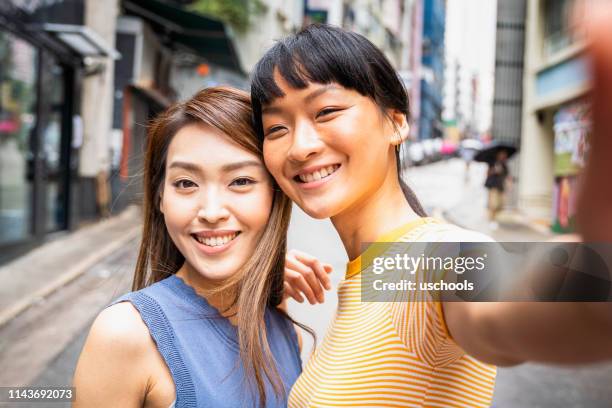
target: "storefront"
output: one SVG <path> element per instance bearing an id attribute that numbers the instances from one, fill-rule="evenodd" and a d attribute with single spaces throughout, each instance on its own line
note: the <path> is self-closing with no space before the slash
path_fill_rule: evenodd
<path id="1" fill-rule="evenodd" d="M 87 73 L 82 59 L 86 56 L 79 48 L 89 45 L 87 35 L 83 27 L 84 0 L 24 1 L 0 1 L 0 264 L 39 244 L 56 232 L 69 229 L 82 218 L 75 208 L 79 148 L 83 140 L 82 123 L 79 110 L 82 78 Z"/>
<path id="2" fill-rule="evenodd" d="M 564 105 L 558 109 L 553 118 L 554 136 L 554 175 L 553 214 L 552 227 L 553 231 L 562 233 L 574 231 L 577 199 L 578 181 L 588 153 L 588 141 L 591 128 L 591 113 L 589 104 L 585 101 L 576 101 Z"/>

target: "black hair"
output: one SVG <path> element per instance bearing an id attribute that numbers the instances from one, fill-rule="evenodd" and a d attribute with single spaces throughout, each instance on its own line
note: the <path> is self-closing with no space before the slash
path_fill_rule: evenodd
<path id="1" fill-rule="evenodd" d="M 408 95 L 397 73 L 382 52 L 362 35 L 325 24 L 311 24 L 295 34 L 278 41 L 261 59 L 254 68 L 251 83 L 251 95 L 254 127 L 259 138 L 263 141 L 262 107 L 285 95 L 274 80 L 275 68 L 291 87 L 298 89 L 306 88 L 309 82 L 328 84 L 334 82 L 348 89 L 352 89 L 374 101 L 384 113 L 388 109 L 394 109 L 406 115 L 407 120 L 410 119 Z M 427 215 L 414 193 L 401 178 L 401 167 L 399 151 L 396 151 L 396 160 L 400 185 L 411 208 L 421 217 Z"/>

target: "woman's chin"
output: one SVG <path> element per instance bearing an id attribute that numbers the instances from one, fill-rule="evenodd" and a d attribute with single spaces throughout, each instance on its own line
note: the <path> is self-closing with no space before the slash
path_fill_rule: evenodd
<path id="1" fill-rule="evenodd" d="M 335 214 L 331 207 L 323 204 L 323 206 L 319 203 L 316 204 L 312 203 L 301 203 L 303 204 L 298 206 L 308 215 L 313 218 L 318 219 L 327 219 L 333 217 Z"/>
<path id="2" fill-rule="evenodd" d="M 236 267 L 218 264 L 217 265 L 209 263 L 203 265 L 196 263 L 193 268 L 194 273 L 195 272 L 207 281 L 211 283 L 215 283 L 221 284 L 225 280 L 229 278 L 236 273 L 239 269 L 239 267 Z"/>

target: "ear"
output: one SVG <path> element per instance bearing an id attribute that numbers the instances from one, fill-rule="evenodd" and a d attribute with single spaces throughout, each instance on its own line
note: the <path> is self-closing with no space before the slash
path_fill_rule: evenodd
<path id="1" fill-rule="evenodd" d="M 397 110 L 389 110 L 389 117 L 394 127 L 394 131 L 391 137 L 390 141 L 392 145 L 397 146 L 401 144 L 406 141 L 409 135 L 410 129 L 407 118 L 405 114 Z"/>
<path id="2" fill-rule="evenodd" d="M 159 205 L 159 209 L 162 214 L 164 214 L 163 201 L 163 190 L 161 190 L 159 194 L 159 200 L 160 198 Z"/>

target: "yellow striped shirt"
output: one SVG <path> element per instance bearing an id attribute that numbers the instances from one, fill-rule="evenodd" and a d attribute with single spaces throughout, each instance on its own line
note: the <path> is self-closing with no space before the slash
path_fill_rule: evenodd
<path id="1" fill-rule="evenodd" d="M 432 301 L 361 302 L 361 256 L 348 264 L 346 277 L 338 287 L 338 308 L 325 337 L 309 360 L 290 393 L 288 407 L 489 407 L 491 402 L 496 374 L 496 367 L 478 361 L 464 353 L 451 339 L 445 324 L 441 303 Z M 378 240 L 385 242 L 490 241 L 488 237 L 428 218 L 424 218 L 403 226 Z"/>

